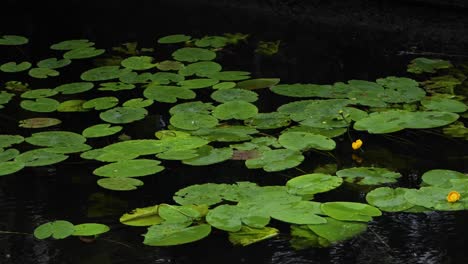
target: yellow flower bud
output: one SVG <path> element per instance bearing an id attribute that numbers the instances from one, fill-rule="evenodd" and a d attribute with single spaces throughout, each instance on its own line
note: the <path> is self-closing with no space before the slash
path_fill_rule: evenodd
<path id="1" fill-rule="evenodd" d="M 359 139 L 357 140 L 353 142 L 352 141 L 352 146 L 353 150 L 357 150 L 358 149 L 362 146 L 363 142 L 363 141 Z"/>
<path id="2" fill-rule="evenodd" d="M 447 196 L 447 201 L 451 203 L 457 202 L 461 197 L 460 193 L 459 193 L 456 191 L 451 191 Z"/>

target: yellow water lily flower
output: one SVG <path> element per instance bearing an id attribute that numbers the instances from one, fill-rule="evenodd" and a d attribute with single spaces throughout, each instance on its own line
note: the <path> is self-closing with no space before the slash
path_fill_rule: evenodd
<path id="1" fill-rule="evenodd" d="M 447 196 L 447 201 L 451 203 L 458 202 L 456 201 L 460 200 L 461 196 L 459 192 L 455 191 L 451 191 Z"/>
<path id="2" fill-rule="evenodd" d="M 358 149 L 362 146 L 363 142 L 362 140 L 358 139 L 356 141 L 352 142 L 352 146 L 353 150 L 357 150 Z"/>

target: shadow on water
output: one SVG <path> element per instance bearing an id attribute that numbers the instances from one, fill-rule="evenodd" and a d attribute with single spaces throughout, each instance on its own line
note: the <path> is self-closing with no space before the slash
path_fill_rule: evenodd
<path id="1" fill-rule="evenodd" d="M 100 189 L 92 172 L 98 165 L 92 162 L 71 159 L 59 165 L 24 170 L 11 177 L 2 177 L 0 181 L 0 230 L 6 230 L 31 233 L 38 224 L 55 219 L 65 219 L 78 223 L 95 221 L 110 225 L 113 231 L 90 245 L 73 238 L 59 241 L 34 239 L 31 235 L 0 235 L 0 264 L 56 263 L 65 264 L 188 263 L 273 263 L 277 264 L 328 263 L 466 263 L 464 238 L 468 237 L 467 212 L 437 212 L 426 214 L 410 214 L 404 213 L 386 214 L 372 222 L 366 232 L 355 238 L 325 249 L 294 250 L 290 247 L 287 227 L 282 227 L 284 232 L 277 238 L 247 247 L 235 247 L 229 243 L 224 233 L 219 232 L 202 241 L 189 245 L 161 248 L 143 246 L 141 235 L 146 230 L 124 227 L 117 222 L 120 215 L 134 208 L 171 201 L 171 195 L 180 188 L 201 182 L 232 183 L 238 181 L 253 181 L 263 185 L 283 184 L 288 179 L 297 175 L 297 170 L 269 174 L 256 170 L 247 170 L 239 160 L 206 168 L 182 167 L 176 162 L 168 162 L 164 172 L 145 181 L 145 186 L 134 193 L 117 193 Z M 151 47 L 157 37 L 177 33 L 185 33 L 199 36 L 229 32 L 251 33 L 252 37 L 246 47 L 226 55 L 222 59 L 228 70 L 248 70 L 255 77 L 280 77 L 283 83 L 305 82 L 326 83 L 356 79 L 372 80 L 388 75 L 404 75 L 407 62 L 415 56 L 412 52 L 426 52 L 467 55 L 466 36 L 457 40 L 457 30 L 467 18 L 447 22 L 452 32 L 438 32 L 439 26 L 432 29 L 437 35 L 428 37 L 425 32 L 415 34 L 418 23 L 421 29 L 427 29 L 423 22 L 436 8 L 412 6 L 417 12 L 406 28 L 397 21 L 384 27 L 382 23 L 392 21 L 391 14 L 376 13 L 396 9 L 395 17 L 404 17 L 406 13 L 384 1 L 364 7 L 360 19 L 356 18 L 356 6 L 346 5 L 337 8 L 351 8 L 340 12 L 326 5 L 321 12 L 319 7 L 304 6 L 302 15 L 294 5 L 290 10 L 283 6 L 286 1 L 258 1 L 244 8 L 242 0 L 235 5 L 222 1 L 212 5 L 205 1 L 195 4 L 184 1 L 142 1 L 138 3 L 116 0 L 112 4 L 95 1 L 70 1 L 67 5 L 50 2 L 37 1 L 30 5 L 11 0 L 5 2 L 6 15 L 0 18 L 2 33 L 28 35 L 32 42 L 22 53 L 28 59 L 47 58 L 48 45 L 62 39 L 88 38 L 96 42 L 98 47 L 110 47 L 126 41 L 138 41 L 143 46 Z M 432 135 L 422 138 L 412 136 L 411 131 L 401 135 L 412 140 L 412 144 L 402 143 L 389 138 L 367 136 L 363 165 L 385 166 L 399 171 L 405 176 L 399 184 L 406 187 L 416 187 L 422 172 L 435 168 L 453 169 L 466 172 L 466 147 Z M 338 162 L 340 167 L 352 166 L 353 162 L 349 149 L 342 148 L 335 151 L 338 160 L 315 153 L 309 154 L 301 168 L 309 171 L 320 165 Z M 258 40 L 282 40 L 278 56 L 266 57 L 250 53 Z M 330 194 L 334 200 L 364 201 L 365 192 L 346 186 Z M 67 114 L 60 114 L 67 130 L 80 131 L 94 121 L 86 115 L 81 120 Z M 16 120 L 22 119 L 16 111 L 5 113 L 14 121 L 2 121 L 2 133 L 17 133 Z M 127 131 L 135 137 L 144 137 L 145 123 L 135 123 Z M 264 112 L 276 109 L 278 101 L 273 96 L 258 105 Z M 168 106 L 164 106 L 145 122 L 155 123 L 160 115 L 166 115 Z M 459 16 L 459 10 L 447 10 L 442 14 Z M 12 58 L 19 54 L 2 54 L 2 58 Z M 308 12 L 316 12 L 316 17 L 303 17 Z M 334 17 L 337 12 L 343 16 L 341 20 Z M 388 16 L 386 20 L 376 16 L 380 15 Z M 13 19 L 19 23 L 5 23 Z M 438 143 L 425 146 L 428 141 Z M 20 131 L 26 135 L 31 131 Z M 450 57 L 456 60 L 464 57 Z"/>

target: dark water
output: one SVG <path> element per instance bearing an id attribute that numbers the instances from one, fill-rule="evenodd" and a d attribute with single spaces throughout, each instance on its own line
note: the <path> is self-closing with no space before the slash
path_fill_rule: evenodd
<path id="1" fill-rule="evenodd" d="M 328 263 L 468 263 L 465 241 L 468 236 L 468 212 L 437 212 L 426 214 L 393 213 L 376 218 L 369 226 L 368 231 L 352 239 L 324 249 L 293 250 L 289 244 L 288 227 L 279 225 L 282 233 L 279 237 L 246 247 L 231 246 L 224 232 L 215 232 L 206 239 L 192 244 L 165 248 L 148 247 L 142 244 L 144 229 L 122 226 L 117 220 L 122 214 L 136 208 L 171 201 L 172 194 L 179 189 L 192 184 L 205 182 L 232 183 L 238 181 L 252 181 L 264 185 L 282 184 L 299 172 L 293 170 L 267 174 L 260 170 L 247 170 L 242 161 L 231 161 L 203 168 L 182 166 L 175 162 L 164 162 L 166 170 L 156 176 L 144 178 L 145 186 L 137 191 L 127 193 L 106 191 L 96 185 L 92 170 L 100 164 L 72 157 L 60 165 L 25 169 L 18 173 L 0 178 L 0 230 L 31 233 L 39 224 L 56 219 L 65 219 L 74 223 L 97 222 L 108 224 L 113 230 L 95 242 L 88 244 L 72 238 L 56 241 L 35 239 L 30 235 L 0 233 L 0 264 L 52 264 L 201 263 L 273 263 L 277 264 Z M 214 5 L 171 5 L 164 1 L 132 3 L 117 0 L 113 5 L 71 0 L 69 5 L 43 5 L 39 2 L 23 7 L 19 13 L 19 2 L 7 1 L 7 15 L 1 18 L 3 33 L 8 34 L 25 34 L 32 42 L 22 52 L 10 51 L 2 55 L 2 62 L 18 56 L 33 60 L 48 58 L 48 46 L 57 41 L 76 38 L 88 38 L 96 42 L 98 47 L 110 47 L 126 41 L 137 41 L 146 47 L 151 47 L 158 37 L 170 34 L 183 33 L 199 36 L 229 32 L 251 33 L 250 41 L 231 54 L 224 54 L 222 63 L 226 70 L 246 70 L 252 72 L 253 77 L 280 77 L 283 83 L 303 82 L 326 83 L 356 79 L 372 80 L 391 75 L 404 75 L 406 65 L 415 55 L 401 55 L 401 51 L 415 50 L 459 54 L 462 48 L 444 49 L 432 39 L 419 39 L 416 43 L 409 31 L 393 31 L 358 23 L 344 26 L 322 21 L 293 19 L 250 8 L 234 8 L 230 10 Z M 362 166 L 381 166 L 396 170 L 405 175 L 398 184 L 405 187 L 417 187 L 421 173 L 434 168 L 451 169 L 466 172 L 467 145 L 459 141 L 450 140 L 434 135 L 408 131 L 396 134 L 396 138 L 360 134 L 366 143 Z M 337 159 L 315 153 L 308 154 L 300 169 L 310 171 L 323 164 L 336 163 L 340 169 L 354 165 L 349 148 L 341 147 L 333 152 Z M 145 137 L 154 132 L 159 115 L 167 116 L 168 105 L 162 105 L 146 119 L 129 126 L 125 132 L 134 137 Z M 1 111 L 1 133 L 20 133 L 26 136 L 32 131 L 16 128 L 16 122 L 29 114 L 18 109 Z M 93 117 L 70 113 L 58 113 L 57 117 L 64 120 L 61 129 L 80 132 L 91 124 Z M 317 199 L 363 201 L 367 190 L 348 185 Z M 280 53 L 272 57 L 263 57 L 252 53 L 258 40 L 272 41 L 282 40 Z M 272 111 L 279 105 L 278 98 L 262 90 L 260 97 L 269 96 L 257 104 L 262 111 Z M 67 78 L 78 78 L 75 71 L 61 76 L 60 82 L 75 81 Z M 11 80 L 1 74 L 0 82 Z M 398 138 L 410 139 L 411 143 L 401 142 Z M 20 23 L 5 23 L 13 18 Z M 348 146 L 350 142 L 341 142 L 341 146 Z M 450 57 L 462 61 L 464 57 Z"/>

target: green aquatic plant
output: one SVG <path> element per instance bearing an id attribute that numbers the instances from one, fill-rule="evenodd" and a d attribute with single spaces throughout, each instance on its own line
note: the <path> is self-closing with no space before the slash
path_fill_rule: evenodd
<path id="1" fill-rule="evenodd" d="M 12 62 L 5 63 L 1 65 L 0 66 L 0 71 L 6 72 L 9 73 L 19 72 L 28 70 L 32 65 L 30 62 L 27 62 L 25 61 L 20 63 Z"/>

